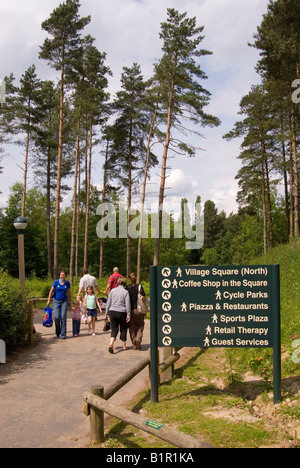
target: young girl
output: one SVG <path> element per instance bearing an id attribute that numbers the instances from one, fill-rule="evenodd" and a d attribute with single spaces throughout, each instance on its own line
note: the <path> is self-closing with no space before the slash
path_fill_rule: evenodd
<path id="1" fill-rule="evenodd" d="M 72 320 L 73 336 L 76 337 L 79 335 L 80 331 L 81 317 L 80 302 L 77 300 L 72 303 Z"/>
<path id="2" fill-rule="evenodd" d="M 87 289 L 87 293 L 84 299 L 84 307 L 87 312 L 88 318 L 88 326 L 89 328 L 88 333 L 93 335 L 91 336 L 95 336 L 95 325 L 97 314 L 97 306 L 99 309 L 101 314 L 103 312 L 102 311 L 98 300 L 94 293 L 94 290 L 92 286 L 88 286 Z"/>

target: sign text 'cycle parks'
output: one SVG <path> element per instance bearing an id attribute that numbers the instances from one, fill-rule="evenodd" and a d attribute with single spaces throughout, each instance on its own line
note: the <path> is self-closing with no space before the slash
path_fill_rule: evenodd
<path id="1" fill-rule="evenodd" d="M 273 348 L 274 362 L 274 403 L 278 403 L 281 398 L 280 304 L 279 265 L 252 266 L 224 266 L 208 267 L 188 266 L 150 267 L 151 303 L 151 359 L 153 364 L 151 372 L 152 388 L 152 401 L 158 401 L 157 354 L 158 347 L 195 347 L 208 348 L 212 347 L 257 348 Z"/>

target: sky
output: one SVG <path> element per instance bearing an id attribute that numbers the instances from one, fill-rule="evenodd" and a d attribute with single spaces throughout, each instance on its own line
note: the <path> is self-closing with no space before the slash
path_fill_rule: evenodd
<path id="1" fill-rule="evenodd" d="M 124 66 L 131 67 L 134 61 L 140 64 L 145 80 L 152 75 L 154 61 L 162 56 L 162 42 L 159 37 L 161 23 L 167 20 L 167 8 L 174 8 L 181 13 L 187 12 L 187 17 L 197 17 L 197 26 L 204 26 L 204 39 L 200 47 L 212 51 L 213 55 L 200 58 L 200 66 L 209 77 L 202 84 L 212 95 L 211 100 L 205 111 L 219 118 L 222 123 L 218 128 L 202 128 L 203 137 L 196 142 L 201 149 L 194 158 L 179 156 L 169 159 L 166 205 L 177 205 L 184 196 L 192 204 L 200 194 L 202 202 L 212 199 L 219 211 L 223 210 L 228 214 L 237 211 L 236 198 L 238 187 L 235 177 L 240 167 L 240 162 L 237 158 L 240 152 L 240 141 L 235 140 L 228 142 L 222 138 L 240 118 L 238 114 L 240 101 L 260 79 L 254 69 L 259 57 L 259 52 L 248 45 L 267 11 L 268 0 L 164 0 L 81 0 L 80 16 L 91 15 L 91 22 L 83 31 L 83 35 L 90 34 L 95 38 L 95 46 L 102 52 L 107 52 L 106 63 L 114 74 L 109 80 L 109 91 L 112 97 L 120 88 L 120 77 Z M 48 34 L 41 29 L 41 24 L 63 0 L 0 0 L 0 42 L 1 46 L 0 81 L 6 76 L 13 72 L 17 83 L 24 72 L 34 63 L 39 79 L 52 79 L 57 83 L 58 75 L 45 61 L 38 58 L 40 48 Z M 6 205 L 11 186 L 16 182 L 23 180 L 24 148 L 9 145 L 5 148 L 7 155 L 2 161 L 3 172 L 0 176 L 0 208 Z M 151 181 L 148 187 L 148 203 L 154 203 L 158 194 L 160 168 L 158 167 L 151 173 Z M 97 149 L 93 156 L 93 183 L 100 187 L 102 179 L 102 158 Z M 156 155 L 161 162 L 162 148 L 157 148 Z M 35 182 L 31 176 L 28 182 L 33 186 Z"/>

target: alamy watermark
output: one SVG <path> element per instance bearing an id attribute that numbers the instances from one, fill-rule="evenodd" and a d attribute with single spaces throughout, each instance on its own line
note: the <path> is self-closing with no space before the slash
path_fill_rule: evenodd
<path id="1" fill-rule="evenodd" d="M 157 203 L 145 206 L 142 219 L 142 230 L 141 227 L 141 219 L 140 210 L 134 208 L 126 209 L 121 201 L 117 204 L 109 203 L 100 204 L 97 208 L 97 215 L 102 216 L 96 227 L 97 236 L 102 239 L 108 238 L 117 239 L 115 238 L 126 239 L 128 234 L 131 239 L 138 239 L 141 234 L 142 239 L 151 238 L 155 239 L 159 236 L 158 225 L 158 219 L 159 211 L 162 216 L 162 221 L 161 238 L 166 239 L 186 239 L 185 245 L 187 250 L 200 249 L 204 243 L 204 217 L 202 211 L 202 207 L 200 203 L 193 204 L 189 203 L 179 203 L 178 206 L 173 206 L 169 213 L 164 206 L 157 207 Z M 174 220 L 177 215 L 178 221 Z"/>
<path id="2" fill-rule="evenodd" d="M 5 102 L 6 88 L 6 84 L 4 80 L 0 80 L 0 104 Z"/>
<path id="3" fill-rule="evenodd" d="M 292 355 L 292 360 L 295 364 L 299 364 L 300 362 L 300 339 L 298 339 L 293 341 L 292 346 L 295 350 Z"/>
<path id="4" fill-rule="evenodd" d="M 292 94 L 292 99 L 293 103 L 298 104 L 300 103 L 300 79 L 295 79 L 292 84 L 292 88 L 297 88 Z"/>

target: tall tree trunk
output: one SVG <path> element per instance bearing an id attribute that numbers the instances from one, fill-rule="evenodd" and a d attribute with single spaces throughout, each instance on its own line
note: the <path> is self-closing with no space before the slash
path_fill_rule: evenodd
<path id="1" fill-rule="evenodd" d="M 59 130 L 58 155 L 57 176 L 56 197 L 55 218 L 54 241 L 54 278 L 58 278 L 58 274 L 59 266 L 58 268 L 59 258 L 59 235 L 60 213 L 60 207 L 61 185 L 61 174 L 62 160 L 63 138 L 63 121 L 64 99 L 64 65 L 62 62 L 61 71 L 61 80 L 60 103 Z"/>
<path id="2" fill-rule="evenodd" d="M 79 157 L 78 178 L 78 185 L 77 189 L 78 191 L 77 195 L 76 216 L 76 233 L 75 254 L 75 277 L 78 278 L 78 272 L 79 252 L 79 235 L 80 215 L 80 192 L 81 180 L 80 175 L 81 171 L 80 164 L 80 159 Z"/>
<path id="3" fill-rule="evenodd" d="M 285 202 L 285 206 L 286 228 L 286 242 L 290 241 L 289 240 L 289 201 L 288 182 L 288 178 L 287 174 L 288 170 L 288 164 L 286 155 L 285 138 L 284 125 L 283 120 L 283 116 L 281 116 L 281 148 L 283 163 L 283 172 L 284 184 Z"/>
<path id="4" fill-rule="evenodd" d="M 85 228 L 84 251 L 84 264 L 83 268 L 86 269 L 88 268 L 88 233 L 89 221 L 90 199 L 90 194 L 91 176 L 92 154 L 92 134 L 93 130 L 92 115 L 90 118 L 89 141 L 89 149 L 88 151 L 89 157 L 87 174 L 86 187 L 86 205 Z"/>
<path id="5" fill-rule="evenodd" d="M 268 208 L 267 212 L 268 212 L 269 232 L 269 247 L 273 249 L 273 223 L 272 208 L 271 195 L 270 186 L 269 169 L 267 160 L 265 160 L 266 176 L 266 182 L 267 196 L 266 196 L 268 203 Z"/>
<path id="6" fill-rule="evenodd" d="M 262 182 L 262 196 L 263 218 L 263 232 L 264 250 L 264 254 L 266 254 L 268 249 L 267 237 L 267 219 L 266 198 L 266 193 L 265 172 L 265 151 L 264 142 L 261 142 L 261 160 Z"/>
<path id="7" fill-rule="evenodd" d="M 127 212 L 127 246 L 126 267 L 126 271 L 127 277 L 128 277 L 131 271 L 131 239 L 129 230 L 130 228 L 131 215 L 132 193 L 132 121 L 130 127 L 129 143 L 129 147 L 128 170 L 128 189 Z"/>
<path id="8" fill-rule="evenodd" d="M 76 145 L 75 158 L 75 167 L 74 178 L 73 201 L 72 225 L 71 232 L 71 241 L 70 258 L 69 279 L 71 284 L 73 284 L 74 264 L 75 251 L 76 231 L 77 206 L 77 194 L 78 172 L 79 161 L 80 143 L 80 117 L 78 118 L 77 127 Z"/>
<path id="9" fill-rule="evenodd" d="M 52 260 L 51 237 L 51 163 L 50 154 L 51 150 L 49 149 L 48 148 L 47 168 L 47 172 L 46 195 L 46 219 L 47 243 L 48 274 L 51 278 L 53 274 L 52 267 Z"/>
<path id="10" fill-rule="evenodd" d="M 149 164 L 150 156 L 150 146 L 154 128 L 157 115 L 158 107 L 158 101 L 157 101 L 153 117 L 148 136 L 147 147 L 147 154 L 146 163 L 144 175 L 141 204 L 140 219 L 140 226 L 138 243 L 137 266 L 137 282 L 139 285 L 141 278 L 141 261 L 142 245 L 143 223 L 144 209 L 146 193 L 146 188 L 148 173 Z"/>
<path id="11" fill-rule="evenodd" d="M 289 206 L 290 214 L 290 231 L 289 229 L 290 238 L 292 238 L 294 234 L 294 204 L 293 189 L 294 185 L 293 168 L 293 153 L 292 144 L 290 144 L 290 170 L 289 191 L 289 198 L 290 202 Z M 290 138 L 290 142 L 292 140 L 291 136 Z"/>
<path id="12" fill-rule="evenodd" d="M 26 143 L 25 155 L 24 172 L 24 179 L 23 186 L 22 205 L 22 217 L 25 217 L 26 198 L 27 188 L 28 167 L 28 165 L 29 147 L 30 137 L 30 118 L 29 116 Z"/>
<path id="13" fill-rule="evenodd" d="M 167 131 L 162 161 L 161 178 L 159 195 L 158 218 L 158 223 L 156 237 L 155 242 L 155 246 L 153 264 L 154 266 L 158 266 L 159 260 L 160 241 L 161 237 L 162 227 L 163 207 L 165 186 L 166 176 L 167 163 L 167 159 L 168 151 L 171 139 L 171 126 L 172 120 L 173 102 L 175 86 L 176 71 L 174 71 L 172 81 L 168 107 Z"/>
<path id="14" fill-rule="evenodd" d="M 108 138 L 107 143 L 105 157 L 104 170 L 103 179 L 102 200 L 102 211 L 101 228 L 101 232 L 103 232 L 104 216 L 104 207 L 106 196 L 107 173 L 108 152 L 109 150 L 109 140 Z M 104 239 L 100 237 L 100 246 L 99 267 L 99 278 L 102 278 L 103 274 L 103 265 L 104 243 Z"/>
<path id="15" fill-rule="evenodd" d="M 299 188 L 298 161 L 297 153 L 296 134 L 296 129 L 295 110 L 293 105 L 292 107 L 292 141 L 293 155 L 293 159 L 294 191 L 294 235 L 299 237 L 299 196 L 298 192 Z"/>

